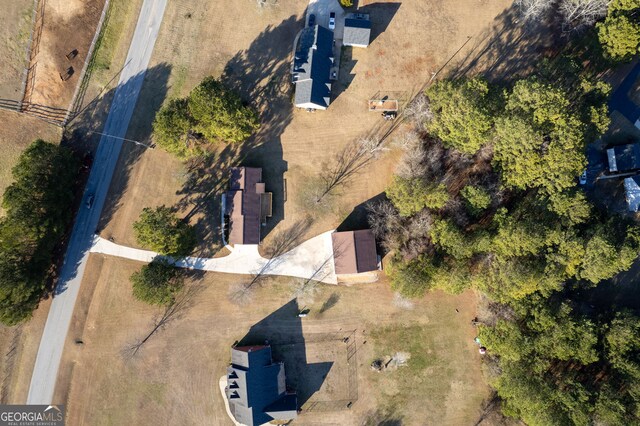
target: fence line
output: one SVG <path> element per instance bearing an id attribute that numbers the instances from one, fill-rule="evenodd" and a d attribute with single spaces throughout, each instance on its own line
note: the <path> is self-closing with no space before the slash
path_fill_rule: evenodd
<path id="1" fill-rule="evenodd" d="M 20 92 L 22 95 L 22 100 L 24 100 L 26 93 L 27 81 L 31 67 L 32 52 L 32 48 L 34 41 L 34 35 L 37 30 L 36 25 L 36 21 L 38 14 L 40 6 L 40 0 L 33 0 L 33 8 L 31 24 L 31 30 L 28 42 L 26 47 L 25 54 L 27 65 L 24 69 L 21 83 L 21 87 Z M 38 34 L 36 44 L 39 44 L 40 37 L 42 30 L 41 25 L 38 30 Z M 42 7 L 41 14 L 41 19 L 44 9 L 44 7 Z M 22 101 L 19 101 L 20 105 L 20 109 L 22 106 Z M 43 22 L 43 19 L 40 20 Z"/>
<path id="2" fill-rule="evenodd" d="M 75 114 L 78 108 L 77 101 L 82 102 L 91 73 L 86 74 L 90 63 L 93 62 L 93 56 L 96 45 L 103 35 L 103 25 L 108 14 L 109 14 L 110 0 L 106 0 L 90 46 L 88 50 L 82 70 L 75 90 L 69 106 L 68 111 L 64 119 L 64 125 L 70 120 L 72 114 Z M 83 95 L 79 98 L 77 97 L 82 90 Z"/>

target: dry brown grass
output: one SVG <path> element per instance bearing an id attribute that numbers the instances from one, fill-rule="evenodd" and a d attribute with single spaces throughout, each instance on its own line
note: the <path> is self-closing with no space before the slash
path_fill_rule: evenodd
<path id="1" fill-rule="evenodd" d="M 26 50 L 31 29 L 33 0 L 16 0 L 3 2 L 0 12 L 0 77 L 0 98 L 18 100 L 22 99 L 21 87 L 23 72 L 27 65 L 27 54 Z"/>
<path id="2" fill-rule="evenodd" d="M 141 265 L 134 262 L 92 255 L 82 286 L 82 309 L 76 309 L 67 342 L 55 399 L 67 403 L 69 424 L 229 424 L 217 385 L 230 359 L 230 346 L 248 334 L 253 326 L 270 316 L 270 321 L 261 323 L 258 334 L 276 340 L 296 332 L 295 319 L 274 313 L 291 301 L 291 279 L 275 279 L 257 292 L 259 303 L 241 307 L 229 303 L 224 296 L 235 279 L 232 275 L 207 273 L 197 282 L 205 287 L 186 314 L 155 335 L 134 359 L 126 360 L 121 351 L 134 340 L 146 334 L 160 308 L 148 306 L 133 299 L 128 276 Z M 475 315 L 475 295 L 470 292 L 457 296 L 434 293 L 415 303 L 412 310 L 397 307 L 386 282 L 374 284 L 352 287 L 320 286 L 317 292 L 299 303 L 311 309 L 310 315 L 302 320 L 302 337 L 311 341 L 320 333 L 345 333 L 356 329 L 358 398 L 350 410 L 304 413 L 295 424 L 359 425 L 382 408 L 400 418 L 407 425 L 442 424 L 471 424 L 478 418 L 481 401 L 489 394 L 480 370 L 480 360 L 473 339 L 475 330 L 469 323 Z M 280 348 L 278 353 L 290 360 L 293 351 L 305 350 L 307 363 L 334 362 L 316 397 L 320 400 L 344 398 L 344 342 L 334 342 L 330 352 L 326 342 L 308 342 L 305 347 Z M 368 368 L 372 360 L 391 351 L 411 351 L 415 348 L 426 352 L 411 354 L 418 362 L 396 372 L 376 373 Z M 415 329 L 410 336 L 415 342 L 402 341 L 402 331 Z M 334 301 L 321 313 L 321 308 L 330 297 Z M 74 339 L 83 339 L 84 345 L 74 345 Z"/>

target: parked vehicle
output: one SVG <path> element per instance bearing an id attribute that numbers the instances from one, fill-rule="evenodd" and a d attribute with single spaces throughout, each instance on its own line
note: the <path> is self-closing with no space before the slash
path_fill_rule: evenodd
<path id="1" fill-rule="evenodd" d="M 331 12 L 330 14 L 329 23 L 329 28 L 330 30 L 334 30 L 335 28 L 335 12 Z"/>
<path id="2" fill-rule="evenodd" d="M 310 26 L 310 27 L 315 25 L 315 15 L 310 13 L 308 21 L 308 26 Z"/>
<path id="3" fill-rule="evenodd" d="M 587 182 L 587 172 L 586 170 L 580 175 L 579 180 L 580 185 L 585 185 Z"/>

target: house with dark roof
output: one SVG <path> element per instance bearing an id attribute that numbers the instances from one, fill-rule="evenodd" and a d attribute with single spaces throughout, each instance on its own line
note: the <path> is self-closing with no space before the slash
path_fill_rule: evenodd
<path id="1" fill-rule="evenodd" d="M 334 63 L 333 46 L 333 31 L 319 25 L 315 25 L 304 28 L 299 35 L 293 61 L 292 76 L 295 87 L 295 97 L 294 102 L 295 106 L 301 108 L 326 110 L 331 101 L 331 84 L 330 77 L 331 69 Z"/>
<path id="2" fill-rule="evenodd" d="M 223 228 L 223 238 L 225 244 L 259 244 L 261 237 L 261 226 L 266 224 L 266 219 L 272 215 L 272 192 L 266 192 L 265 185 L 262 181 L 262 168 L 235 167 L 230 169 L 230 175 L 229 190 L 222 196 Z"/>
<path id="3" fill-rule="evenodd" d="M 377 253 L 375 239 L 372 230 L 366 229 L 354 231 L 338 232 L 332 233 L 332 240 L 335 270 L 337 275 L 356 274 L 380 270 L 380 261 Z"/>
<path id="4" fill-rule="evenodd" d="M 284 363 L 280 362 L 273 362 L 271 348 L 268 344 L 258 346 L 237 346 L 232 348 L 230 365 L 227 369 L 227 382 L 225 393 L 231 413 L 237 422 L 247 426 L 260 425 L 274 421 L 287 421 L 297 418 L 297 397 L 295 393 L 286 390 Z"/>
<path id="5" fill-rule="evenodd" d="M 367 48 L 370 42 L 371 28 L 371 22 L 368 14 L 355 14 L 355 13 L 347 16 L 344 23 L 343 45 L 346 46 L 360 47 Z"/>
<path id="6" fill-rule="evenodd" d="M 615 173 L 622 173 L 636 170 L 640 170 L 640 143 L 632 143 L 630 144 L 620 145 L 607 149 L 607 154 L 609 169 L 610 172 Z"/>

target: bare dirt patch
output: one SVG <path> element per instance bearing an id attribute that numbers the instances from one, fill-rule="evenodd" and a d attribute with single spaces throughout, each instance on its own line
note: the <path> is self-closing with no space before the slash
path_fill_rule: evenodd
<path id="1" fill-rule="evenodd" d="M 25 99 L 31 103 L 64 109 L 68 109 L 76 87 L 79 82 L 80 75 L 104 5 L 105 0 L 92 0 L 88 1 L 74 0 L 43 0 L 41 5 L 44 9 L 42 31 L 39 43 L 33 47 L 35 54 L 32 58 Z M 64 81 L 60 75 L 66 75 L 68 68 L 73 68 L 72 75 Z M 77 49 L 77 55 L 71 60 L 67 59 L 66 55 Z"/>
<path id="2" fill-rule="evenodd" d="M 178 423 L 183 424 L 229 424 L 217 383 L 230 361 L 230 347 L 235 341 L 269 339 L 274 345 L 274 354 L 284 361 L 290 380 L 308 403 L 296 424 L 359 425 L 367 418 L 374 422 L 382 410 L 408 425 L 441 424 L 471 424 L 479 417 L 481 402 L 489 394 L 480 369 L 480 358 L 473 340 L 475 330 L 469 323 L 475 315 L 475 295 L 470 292 L 455 297 L 435 292 L 408 309 L 395 306 L 387 282 L 355 287 L 320 286 L 311 297 L 296 301 L 292 299 L 291 279 L 273 279 L 255 294 L 260 303 L 242 307 L 229 303 L 226 297 L 234 276 L 208 273 L 196 282 L 204 286 L 190 309 L 152 338 L 133 360 L 123 357 L 123 349 L 133 341 L 145 335 L 161 308 L 148 306 L 133 299 L 128 276 L 141 266 L 134 262 L 92 255 L 81 292 L 87 292 L 92 302 L 75 311 L 56 392 L 56 399 L 67 403 L 69 424 L 120 424 Z M 374 359 L 391 351 L 412 352 L 407 366 L 385 373 L 372 372 L 369 366 Z M 311 310 L 308 317 L 300 319 L 296 314 L 303 306 Z M 350 388 L 349 377 L 358 380 Z M 358 367 L 353 377 L 349 367 Z M 73 342 L 82 338 L 82 346 Z M 349 409 L 346 401 L 354 401 Z"/>

